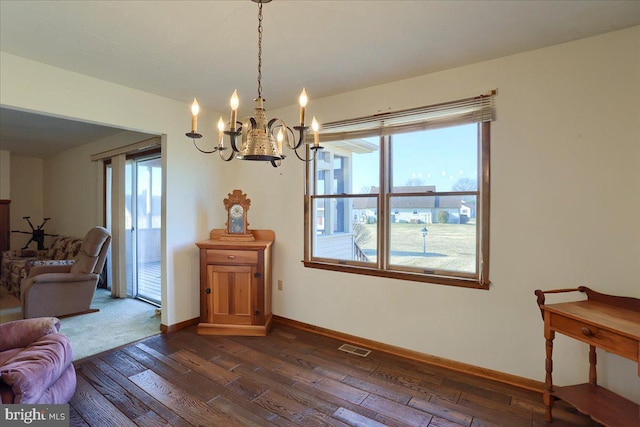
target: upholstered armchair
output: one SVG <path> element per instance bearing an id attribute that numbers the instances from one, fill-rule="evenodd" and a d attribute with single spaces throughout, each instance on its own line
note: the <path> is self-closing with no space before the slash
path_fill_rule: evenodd
<path id="1" fill-rule="evenodd" d="M 60 321 L 55 317 L 20 320 L 0 324 L 0 395 L 2 404 L 61 404 L 69 402 L 75 392 L 76 384 L 76 373 L 72 364 L 73 353 L 70 341 L 67 337 L 59 333 Z"/>
<path id="2" fill-rule="evenodd" d="M 102 227 L 94 227 L 84 237 L 80 250 L 73 263 L 65 265 L 34 265 L 30 270 L 28 275 L 21 283 L 21 299 L 23 318 L 28 318 L 77 314 L 90 311 L 90 306 L 100 275 L 105 263 L 107 253 L 111 240 L 110 232 Z"/>

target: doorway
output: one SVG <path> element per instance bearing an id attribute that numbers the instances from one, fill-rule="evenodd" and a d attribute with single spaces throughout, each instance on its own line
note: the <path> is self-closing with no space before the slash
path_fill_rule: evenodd
<path id="1" fill-rule="evenodd" d="M 162 170 L 160 152 L 154 152 L 147 155 L 127 157 L 124 167 L 124 191 L 124 236 L 125 272 L 124 276 L 115 274 L 107 278 L 107 287 L 111 290 L 111 277 L 120 277 L 125 279 L 127 296 L 143 300 L 159 307 L 161 303 L 161 203 L 163 191 L 162 186 Z M 107 228 L 112 229 L 111 207 L 113 170 L 109 162 L 106 166 L 105 188 Z M 108 256 L 108 271 L 112 271 L 111 256 Z"/>

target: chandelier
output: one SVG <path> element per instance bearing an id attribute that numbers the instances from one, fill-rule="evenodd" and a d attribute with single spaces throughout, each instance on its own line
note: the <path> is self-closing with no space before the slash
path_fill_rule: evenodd
<path id="1" fill-rule="evenodd" d="M 304 87 L 299 98 L 300 111 L 299 118 L 299 125 L 292 128 L 288 127 L 283 120 L 276 118 L 267 121 L 263 105 L 265 101 L 262 97 L 262 38 L 263 30 L 262 23 L 263 17 L 262 13 L 263 3 L 268 3 L 272 0 L 251 0 L 258 4 L 258 55 L 257 96 L 254 100 L 256 104 L 254 115 L 245 119 L 241 122 L 237 121 L 237 112 L 239 104 L 239 98 L 235 89 L 230 100 L 231 113 L 229 122 L 225 123 L 222 115 L 218 121 L 217 125 L 219 133 L 217 145 L 212 150 L 202 150 L 195 141 L 203 136 L 197 132 L 197 119 L 199 111 L 199 105 L 195 97 L 191 107 L 192 117 L 192 131 L 185 134 L 188 138 L 192 138 L 194 145 L 199 151 L 208 154 L 218 152 L 222 160 L 229 161 L 235 158 L 243 160 L 266 161 L 271 162 L 272 166 L 277 167 L 281 165 L 281 160 L 285 159 L 282 149 L 284 144 L 293 151 L 300 160 L 308 162 L 315 159 L 315 153 L 323 148 L 319 143 L 318 134 L 319 124 L 314 116 L 311 125 L 314 136 L 314 141 L 309 147 L 313 154 L 310 158 L 305 151 L 301 156 L 297 151 L 304 145 L 309 127 L 305 125 L 305 109 L 308 99 Z M 228 137 L 229 147 L 225 146 L 224 135 Z M 229 155 L 224 153 L 230 149 Z"/>

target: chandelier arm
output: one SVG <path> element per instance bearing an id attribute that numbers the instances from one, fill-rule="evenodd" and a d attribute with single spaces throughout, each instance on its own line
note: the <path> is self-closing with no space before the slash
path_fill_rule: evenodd
<path id="1" fill-rule="evenodd" d="M 286 127 L 287 131 L 291 136 L 291 140 L 295 140 L 295 135 L 293 131 L 290 127 Z M 295 149 L 295 147 L 292 147 L 289 143 L 288 139 L 286 144 L 288 148 L 296 150 Z"/>
<path id="2" fill-rule="evenodd" d="M 307 126 L 295 126 L 294 129 L 299 132 L 299 137 L 297 142 L 294 146 L 290 146 L 288 147 L 294 150 L 298 149 L 303 143 L 305 139 L 307 131 L 308 131 L 309 127 Z"/>
<path id="3" fill-rule="evenodd" d="M 279 128 L 279 129 L 285 131 L 282 133 L 283 137 L 283 141 L 287 147 L 292 148 L 289 142 L 289 133 L 293 139 L 294 135 L 292 131 L 286 124 L 282 119 L 274 118 L 268 121 L 267 128 L 268 134 L 277 141 L 277 136 L 274 131 Z M 281 152 L 280 155 L 284 155 Z"/>
<path id="4" fill-rule="evenodd" d="M 284 129 L 289 132 L 292 136 L 293 138 L 293 134 L 292 129 L 285 125 L 287 124 L 281 119 L 277 118 L 270 119 L 267 125 L 268 132 L 273 135 L 275 130 L 275 129 L 279 128 Z M 288 142 L 287 145 L 289 146 Z M 279 124 L 276 123 L 279 122 Z M 288 135 L 287 138 L 288 140 Z"/>
<path id="5" fill-rule="evenodd" d="M 206 150 L 203 150 L 198 147 L 195 139 L 193 139 L 193 143 L 195 148 L 202 153 L 207 154 L 216 153 L 214 152 L 218 151 L 218 147 L 217 147 L 210 151 Z"/>
<path id="6" fill-rule="evenodd" d="M 285 155 L 281 155 L 281 158 L 276 160 L 272 160 L 270 161 L 271 165 L 275 168 L 280 167 L 282 164 L 282 159 L 283 161 L 286 157 Z"/>
<path id="7" fill-rule="evenodd" d="M 218 150 L 219 152 L 220 159 L 226 162 L 228 162 L 234 159 L 235 158 L 235 154 L 233 150 L 233 148 L 230 152 L 230 153 L 229 157 L 225 157 L 223 153 L 223 151 L 227 149 L 228 148 L 224 147 L 223 148 Z"/>
<path id="8" fill-rule="evenodd" d="M 224 131 L 224 134 L 229 136 L 229 139 L 231 147 L 233 152 L 237 152 L 241 151 L 237 148 L 236 141 L 237 143 L 237 137 L 242 135 L 243 124 L 240 122 L 236 122 L 237 126 L 239 124 L 237 127 L 235 131 Z"/>
<path id="9" fill-rule="evenodd" d="M 300 161 L 307 162 L 307 163 L 312 161 L 315 160 L 316 156 L 315 152 L 313 156 L 314 157 L 307 159 L 302 157 L 298 154 L 297 149 L 293 149 L 294 152 Z"/>
<path id="10" fill-rule="evenodd" d="M 236 138 L 242 133 L 238 132 L 226 131 L 223 133 L 229 136 L 229 140 L 231 147 L 232 151 L 236 152 L 240 151 L 237 149 L 236 142 Z"/>

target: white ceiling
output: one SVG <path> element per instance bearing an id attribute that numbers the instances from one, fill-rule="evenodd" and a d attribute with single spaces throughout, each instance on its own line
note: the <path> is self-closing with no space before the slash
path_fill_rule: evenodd
<path id="1" fill-rule="evenodd" d="M 302 87 L 306 87 L 311 107 L 313 99 L 570 41 L 640 24 L 640 1 L 411 1 L 407 0 L 341 1 L 274 0 L 264 6 L 263 60 L 262 81 L 266 109 L 273 109 L 294 104 Z M 196 96 L 202 106 L 226 112 L 230 94 L 237 88 L 241 101 L 240 114 L 250 112 L 257 92 L 257 4 L 247 0 L 209 1 L 0 1 L 0 49 L 9 53 L 188 103 Z M 7 147 L 2 121 L 0 143 Z"/>
<path id="2" fill-rule="evenodd" d="M 58 153 L 63 152 L 78 146 L 110 136 L 124 131 L 120 129 L 30 113 L 0 107 L 0 149 L 12 152 L 13 154 L 26 157 L 45 158 Z"/>

